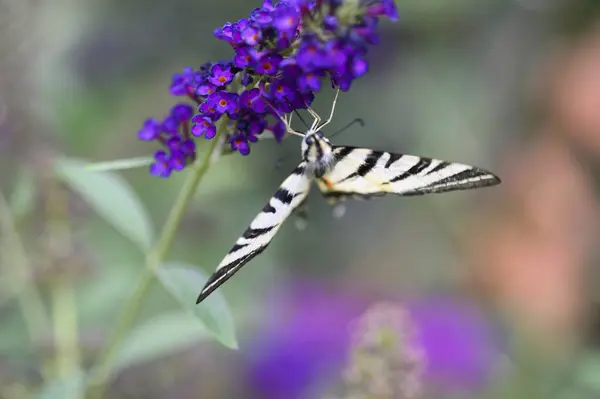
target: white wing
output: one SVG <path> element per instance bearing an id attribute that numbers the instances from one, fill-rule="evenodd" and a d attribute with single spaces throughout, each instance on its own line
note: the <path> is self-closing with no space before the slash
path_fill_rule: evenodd
<path id="1" fill-rule="evenodd" d="M 282 224 L 288 217 L 307 197 L 310 187 L 311 180 L 305 175 L 305 164 L 303 161 L 282 184 L 262 210 L 254 219 L 219 265 L 214 273 L 208 280 L 198 297 L 197 302 L 198 304 L 233 275 L 244 265 L 261 252 L 268 246 Z"/>
<path id="2" fill-rule="evenodd" d="M 342 146 L 333 148 L 337 161 L 333 169 L 317 181 L 324 196 L 333 199 L 342 199 L 350 196 L 366 198 L 374 196 L 389 194 L 404 195 L 417 195 L 475 188 L 499 184 L 500 180 L 497 176 L 483 169 L 463 164 L 428 158 L 386 152 L 363 148 Z"/>

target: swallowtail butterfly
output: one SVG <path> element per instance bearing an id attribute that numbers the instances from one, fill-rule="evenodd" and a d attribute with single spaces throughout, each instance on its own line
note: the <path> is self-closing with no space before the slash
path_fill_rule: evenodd
<path id="1" fill-rule="evenodd" d="M 285 120 L 288 132 L 302 137 L 301 149 L 302 161 L 283 182 L 269 201 L 254 219 L 219 265 L 217 269 L 208 280 L 198 297 L 197 304 L 202 301 L 252 259 L 265 250 L 285 220 L 304 203 L 308 195 L 312 181 L 316 182 L 323 196 L 333 202 L 351 197 L 358 198 L 368 198 L 390 194 L 406 196 L 470 189 L 500 184 L 501 180 L 493 174 L 481 168 L 458 163 L 422 157 L 347 146 L 334 146 L 323 134 L 321 129 L 330 123 L 337 98 L 337 94 L 328 120 L 321 124 L 321 118 L 308 106 L 308 111 L 315 119 L 305 134 L 292 130 L 289 120 Z"/>

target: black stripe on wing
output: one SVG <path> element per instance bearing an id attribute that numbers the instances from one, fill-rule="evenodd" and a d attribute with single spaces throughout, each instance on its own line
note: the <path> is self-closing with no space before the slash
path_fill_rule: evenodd
<path id="1" fill-rule="evenodd" d="M 243 266 L 253 258 L 263 252 L 267 248 L 270 243 L 270 241 L 228 264 L 216 270 L 208 280 L 198 297 L 196 303 L 197 305 L 201 302 L 230 278 Z M 238 244 L 236 244 L 229 253 L 232 253 L 238 250 Z"/>
<path id="2" fill-rule="evenodd" d="M 418 174 L 424 170 L 431 165 L 433 159 L 427 158 L 420 158 L 418 162 L 408 170 L 393 178 L 388 183 L 392 183 L 403 180 Z"/>
<path id="3" fill-rule="evenodd" d="M 372 169 L 376 167 L 378 161 L 384 154 L 384 152 L 374 150 L 368 154 L 363 163 L 359 166 L 357 170 L 336 183 L 341 183 L 348 180 L 359 177 L 363 177 L 367 175 Z"/>
<path id="4" fill-rule="evenodd" d="M 463 190 L 491 186 L 496 185 L 501 183 L 501 179 L 490 172 L 486 170 L 474 167 L 463 171 L 432 183 L 420 189 L 423 192 L 418 192 L 412 195 L 417 195 L 429 193 L 437 193 L 454 190 Z M 450 164 L 445 165 L 449 166 Z"/>
<path id="5" fill-rule="evenodd" d="M 261 211 L 253 220 L 250 225 L 238 239 L 216 270 L 209 278 L 197 299 L 198 304 L 238 271 L 243 266 L 256 256 L 263 252 L 270 243 L 278 229 L 288 216 L 306 199 L 310 185 L 310 181 L 305 175 L 305 166 L 302 162 L 282 184 Z"/>

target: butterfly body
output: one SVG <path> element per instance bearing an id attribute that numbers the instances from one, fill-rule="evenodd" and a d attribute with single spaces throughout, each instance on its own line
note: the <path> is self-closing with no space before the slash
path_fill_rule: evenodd
<path id="1" fill-rule="evenodd" d="M 313 132 L 309 131 L 303 139 L 301 146 L 301 152 L 302 158 L 306 166 L 306 170 L 307 174 L 319 178 L 332 169 L 337 162 L 337 159 L 330 142 L 321 131 L 317 131 Z"/>
<path id="2" fill-rule="evenodd" d="M 319 126 L 320 118 L 309 108 L 316 120 L 304 135 L 289 128 L 289 132 L 302 136 L 301 151 L 302 161 L 283 182 L 262 210 L 254 219 L 219 265 L 202 290 L 198 298 L 198 304 L 253 258 L 264 251 L 285 220 L 295 211 L 301 209 L 307 197 L 313 180 L 317 183 L 322 195 L 332 203 L 349 198 L 367 199 L 391 194 L 405 196 L 469 189 L 499 184 L 501 179 L 486 170 L 468 165 L 435 159 L 356 147 L 332 145 L 319 129 L 330 122 L 332 116 L 323 124 Z"/>

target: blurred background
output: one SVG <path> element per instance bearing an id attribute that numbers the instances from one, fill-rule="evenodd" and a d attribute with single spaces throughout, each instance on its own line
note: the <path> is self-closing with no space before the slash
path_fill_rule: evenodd
<path id="1" fill-rule="evenodd" d="M 309 224 L 303 232 L 288 222 L 268 249 L 220 289 L 229 304 L 239 350 L 229 349 L 210 336 L 158 282 L 153 282 L 135 322 L 105 398 L 247 398 L 251 399 L 374 398 L 600 398 L 599 224 L 600 216 L 600 3 L 596 0 L 397 0 L 400 22 L 380 24 L 381 42 L 370 50 L 370 71 L 340 97 L 331 132 L 359 116 L 366 122 L 337 136 L 334 142 L 458 161 L 487 168 L 503 178 L 500 187 L 434 196 L 348 202 L 345 217 L 334 219 L 331 207 L 314 191 L 309 198 Z M 236 0 L 208 1 L 172 0 L 73 1 L 0 0 L 0 260 L 0 398 L 78 398 L 78 380 L 96 362 L 144 267 L 144 254 L 53 173 L 53 159 L 64 155 L 92 162 L 151 155 L 156 149 L 135 136 L 147 116 L 162 117 L 175 101 L 168 93 L 171 75 L 186 66 L 232 57 L 229 45 L 212 37 L 213 28 L 248 15 L 259 2 Z M 254 145 L 250 157 L 225 156 L 207 173 L 178 231 L 169 258 L 209 274 L 299 159 L 299 141 L 292 137 L 279 144 L 269 139 Z M 166 180 L 149 176 L 146 166 L 119 172 L 142 202 L 155 226 L 162 225 L 185 176 L 179 173 Z M 313 105 L 322 114 L 328 113 L 333 93 L 324 90 Z M 372 338 L 384 330 L 395 344 Z"/>

